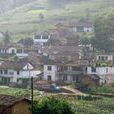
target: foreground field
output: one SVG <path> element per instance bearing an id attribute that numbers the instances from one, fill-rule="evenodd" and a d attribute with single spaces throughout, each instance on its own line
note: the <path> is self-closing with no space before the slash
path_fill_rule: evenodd
<path id="1" fill-rule="evenodd" d="M 75 96 L 59 95 L 59 96 L 57 95 L 55 96 L 61 98 L 59 99 L 64 99 L 68 101 L 71 105 L 74 110 L 75 110 L 76 114 L 114 114 L 114 97 L 110 98 L 106 97 L 98 96 L 97 97 L 89 95 L 87 96 L 82 96 L 84 95 L 80 96 L 81 95 Z M 0 94 L 5 94 L 17 96 L 21 96 L 25 97 L 30 98 L 30 90 L 24 89 L 13 88 L 5 87 L 0 87 Z M 42 92 L 35 90 L 34 93 L 34 98 L 37 99 L 37 100 L 50 95 L 54 95 L 53 94 L 49 94 L 44 92 Z M 114 88 L 110 89 L 110 90 L 114 90 L 112 89 Z M 111 94 L 111 91 L 110 92 Z"/>

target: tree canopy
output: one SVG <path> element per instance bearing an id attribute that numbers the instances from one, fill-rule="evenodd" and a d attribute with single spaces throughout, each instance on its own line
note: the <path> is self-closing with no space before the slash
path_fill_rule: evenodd
<path id="1" fill-rule="evenodd" d="M 96 20 L 94 26 L 95 35 L 91 40 L 92 45 L 96 48 L 101 50 L 108 51 L 114 51 L 114 15 L 110 15 L 108 16 L 104 16 L 100 17 L 97 19 Z"/>
<path id="2" fill-rule="evenodd" d="M 40 101 L 35 103 L 34 108 L 34 113 L 32 114 L 74 114 L 73 110 L 71 108 L 68 103 L 64 100 L 53 97 L 49 97 L 47 98 L 42 99 L 44 100 L 40 100 Z"/>

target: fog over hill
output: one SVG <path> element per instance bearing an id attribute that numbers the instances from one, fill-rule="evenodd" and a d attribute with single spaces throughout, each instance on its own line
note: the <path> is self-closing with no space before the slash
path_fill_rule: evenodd
<path id="1" fill-rule="evenodd" d="M 10 9 L 11 9 L 15 8 L 24 4 L 28 4 L 26 3 L 37 1 L 35 0 L 0 0 L 0 10 L 1 12 L 6 11 Z"/>

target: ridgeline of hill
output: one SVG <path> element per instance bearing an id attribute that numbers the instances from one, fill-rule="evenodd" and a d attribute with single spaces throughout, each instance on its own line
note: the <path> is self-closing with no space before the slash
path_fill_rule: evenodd
<path id="1" fill-rule="evenodd" d="M 2 0 L 0 1 L 0 5 L 2 3 L 1 1 L 6 1 L 6 5 L 9 4 L 10 4 L 8 8 L 8 5 L 5 10 L 5 11 L 1 12 L 3 11 L 0 9 L 1 13 L 0 14 L 0 32 L 4 32 L 8 30 L 10 32 L 12 40 L 14 41 L 18 41 L 18 40 L 23 38 L 30 37 L 34 32 L 35 31 L 41 31 L 46 30 L 52 28 L 54 28 L 55 23 L 61 21 L 77 20 L 81 18 L 82 17 L 89 17 L 93 22 L 94 20 L 94 19 L 101 15 L 106 15 L 110 13 L 113 13 L 114 9 L 113 7 L 114 5 L 114 0 L 73 0 L 70 2 L 67 1 L 69 0 L 61 0 L 63 2 L 57 2 L 60 0 L 53 0 L 56 2 L 52 2 L 52 0 Z M 2 8 L 1 5 L 0 8 Z"/>

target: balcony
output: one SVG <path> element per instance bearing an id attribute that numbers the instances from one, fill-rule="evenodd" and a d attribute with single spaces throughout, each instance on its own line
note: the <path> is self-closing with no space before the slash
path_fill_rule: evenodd
<path id="1" fill-rule="evenodd" d="M 84 73 L 81 71 L 57 71 L 57 74 L 60 74 L 58 75 L 63 74 L 72 75 L 77 74 L 78 75 Z"/>

